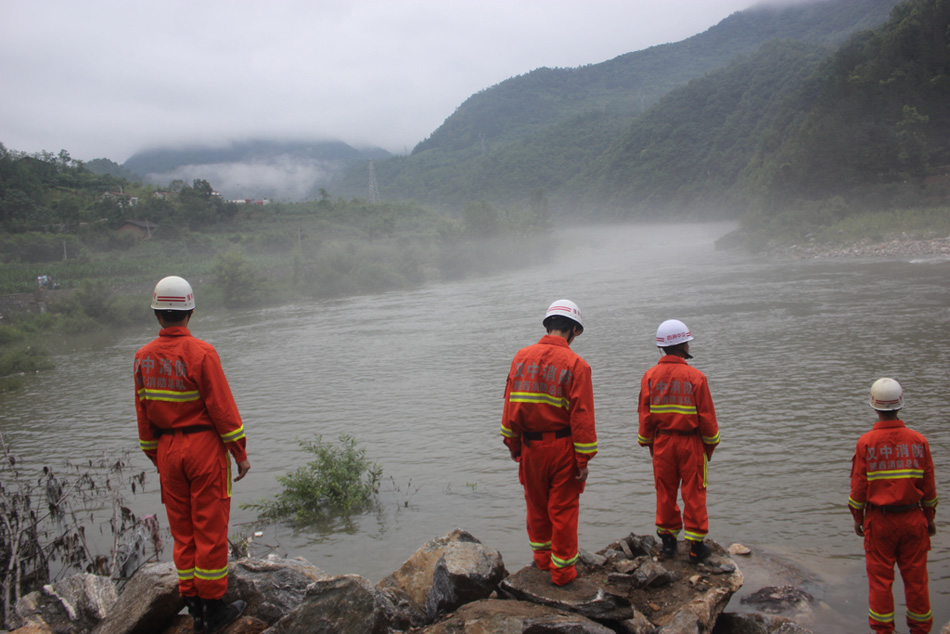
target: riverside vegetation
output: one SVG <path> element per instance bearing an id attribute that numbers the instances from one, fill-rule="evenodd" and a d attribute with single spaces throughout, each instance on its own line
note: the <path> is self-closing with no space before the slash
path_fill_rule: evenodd
<path id="1" fill-rule="evenodd" d="M 413 288 L 426 282 L 489 274 L 528 260 L 537 262 L 549 252 L 551 224 L 544 195 L 538 194 L 528 206 L 502 208 L 480 201 L 469 204 L 458 217 L 437 213 L 412 202 L 371 202 L 361 199 L 334 199 L 323 189 L 317 201 L 260 205 L 225 202 L 207 181 L 173 182 L 167 191 L 112 176 L 94 174 L 64 151 L 29 155 L 0 147 L 0 389 L 16 384 L 21 375 L 51 367 L 43 345 L 61 336 L 117 329 L 150 322 L 153 318 L 143 305 L 156 279 L 171 272 L 187 278 L 199 290 L 201 310 L 260 306 L 306 298 L 321 298 Z M 148 240 L 118 230 L 130 220 L 140 221 Z M 45 274 L 59 285 L 59 290 L 37 288 L 37 277 Z"/>

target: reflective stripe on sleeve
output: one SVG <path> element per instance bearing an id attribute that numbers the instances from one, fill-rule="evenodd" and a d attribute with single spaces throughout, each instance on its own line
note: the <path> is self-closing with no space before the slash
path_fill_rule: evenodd
<path id="1" fill-rule="evenodd" d="M 597 452 L 597 442 L 589 443 L 583 443 L 573 442 L 574 449 L 577 453 L 588 454 Z"/>
<path id="2" fill-rule="evenodd" d="M 654 437 L 645 437 L 641 435 L 638 434 L 638 443 L 643 444 L 652 444 L 654 441 Z"/>
<path id="3" fill-rule="evenodd" d="M 866 507 L 866 503 L 859 502 L 850 497 L 849 496 L 848 503 L 849 507 L 858 510 L 862 510 Z"/>
<path id="4" fill-rule="evenodd" d="M 245 437 L 243 424 L 241 427 L 233 431 L 226 434 L 221 434 L 221 439 L 226 443 L 233 442 Z"/>
<path id="5" fill-rule="evenodd" d="M 506 427 L 503 424 L 501 427 L 501 435 L 507 438 L 514 438 L 518 437 L 518 434 L 514 433 L 511 429 Z"/>
<path id="6" fill-rule="evenodd" d="M 140 440 L 140 447 L 143 451 L 147 451 L 156 450 L 158 447 L 158 440 L 148 441 Z"/>
<path id="7" fill-rule="evenodd" d="M 717 431 L 716 435 L 711 437 L 701 436 L 702 440 L 704 444 L 713 445 L 720 443 L 720 433 Z"/>

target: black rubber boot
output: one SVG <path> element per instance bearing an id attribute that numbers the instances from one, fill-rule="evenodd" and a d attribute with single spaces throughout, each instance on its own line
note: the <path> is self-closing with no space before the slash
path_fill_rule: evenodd
<path id="1" fill-rule="evenodd" d="M 203 599 L 204 608 L 205 634 L 213 634 L 236 620 L 243 612 L 245 608 L 245 601 L 238 600 L 226 605 L 222 599 Z"/>
<path id="2" fill-rule="evenodd" d="M 660 554 L 663 559 L 670 559 L 674 558 L 677 552 L 677 541 L 675 536 L 671 534 L 665 533 L 660 535 L 662 542 L 661 552 Z"/>
<path id="3" fill-rule="evenodd" d="M 201 599 L 196 596 L 184 596 L 182 597 L 189 613 L 193 619 L 193 631 L 197 634 L 202 634 L 205 630 L 205 623 L 204 619 Z"/>
<path id="4" fill-rule="evenodd" d="M 689 556 L 690 563 L 699 563 L 708 558 L 711 554 L 711 549 L 702 541 L 692 541 Z"/>

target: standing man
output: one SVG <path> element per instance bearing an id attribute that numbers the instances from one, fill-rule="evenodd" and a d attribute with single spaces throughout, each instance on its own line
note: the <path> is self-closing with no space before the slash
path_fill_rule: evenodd
<path id="1" fill-rule="evenodd" d="M 519 479 L 524 488 L 527 510 L 527 531 L 535 565 L 541 570 L 550 570 L 552 582 L 561 587 L 577 578 L 578 541 L 577 534 L 579 495 L 583 492 L 588 473 L 588 462 L 597 452 L 593 397 L 590 366 L 570 349 L 570 343 L 583 332 L 582 316 L 576 304 L 569 300 L 558 300 L 549 307 L 542 322 L 547 332 L 538 343 L 522 349 L 515 355 L 507 379 L 501 434 L 513 460 L 519 463 Z"/>
<path id="2" fill-rule="evenodd" d="M 685 524 L 685 538 L 690 543 L 689 562 L 698 563 L 709 557 L 711 551 L 704 541 L 708 531 L 708 516 L 706 507 L 707 465 L 720 439 L 714 407 L 705 375 L 686 363 L 692 357 L 689 353 L 689 343 L 693 338 L 685 324 L 678 320 L 666 320 L 658 327 L 655 343 L 663 353 L 657 365 L 647 371 L 642 378 L 638 404 L 639 424 L 638 443 L 649 448 L 652 457 L 656 492 L 656 527 L 662 542 L 661 556 L 668 559 L 675 557 L 677 550 L 677 537 Z M 676 499 L 681 488 L 684 509 L 682 516 Z"/>
<path id="3" fill-rule="evenodd" d="M 870 406 L 877 411 L 878 420 L 870 431 L 861 436 L 852 459 L 850 509 L 853 516 L 855 533 L 863 537 L 869 590 L 869 625 L 876 633 L 894 633 L 894 603 L 892 589 L 895 562 L 899 568 L 904 585 L 907 624 L 911 634 L 924 634 L 931 631 L 933 622 L 928 589 L 927 554 L 930 549 L 930 537 L 937 532 L 934 520 L 937 498 L 933 464 L 928 441 L 920 433 L 906 428 L 898 413 L 903 406 L 903 393 L 900 383 L 890 378 L 880 378 L 871 385 Z"/>
<path id="4" fill-rule="evenodd" d="M 162 501 L 166 508 L 174 545 L 173 557 L 178 573 L 180 593 L 194 619 L 195 631 L 210 634 L 236 619 L 244 609 L 244 601 L 225 604 L 222 598 L 228 587 L 228 530 L 231 489 L 231 464 L 229 454 L 234 456 L 238 471 L 235 480 L 241 480 L 250 469 L 243 424 L 216 351 L 210 344 L 192 337 L 187 327 L 195 307 L 194 295 L 190 284 L 181 277 L 169 276 L 159 281 L 155 287 L 151 304 L 161 328 L 158 338 L 143 347 L 134 356 L 134 372 L 138 426 L 141 449 L 158 468 L 162 490 Z"/>

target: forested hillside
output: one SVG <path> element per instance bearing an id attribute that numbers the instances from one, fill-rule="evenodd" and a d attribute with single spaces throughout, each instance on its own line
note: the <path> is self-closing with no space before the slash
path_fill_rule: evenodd
<path id="1" fill-rule="evenodd" d="M 525 200 L 539 188 L 555 200 L 566 188 L 567 180 L 585 170 L 637 118 L 671 90 L 722 66 L 740 55 L 754 53 L 764 42 L 785 39 L 827 46 L 837 45 L 857 30 L 882 23 L 897 0 L 830 0 L 787 8 L 760 7 L 737 13 L 705 32 L 675 44 L 668 44 L 621 56 L 599 64 L 569 69 L 539 69 L 493 86 L 469 98 L 431 136 L 416 147 L 411 156 L 376 162 L 376 174 L 383 197 L 412 198 L 448 207 L 464 205 L 466 201 L 484 199 L 507 204 Z M 366 190 L 367 172 L 363 166 L 350 172 L 340 189 L 349 196 Z"/>

